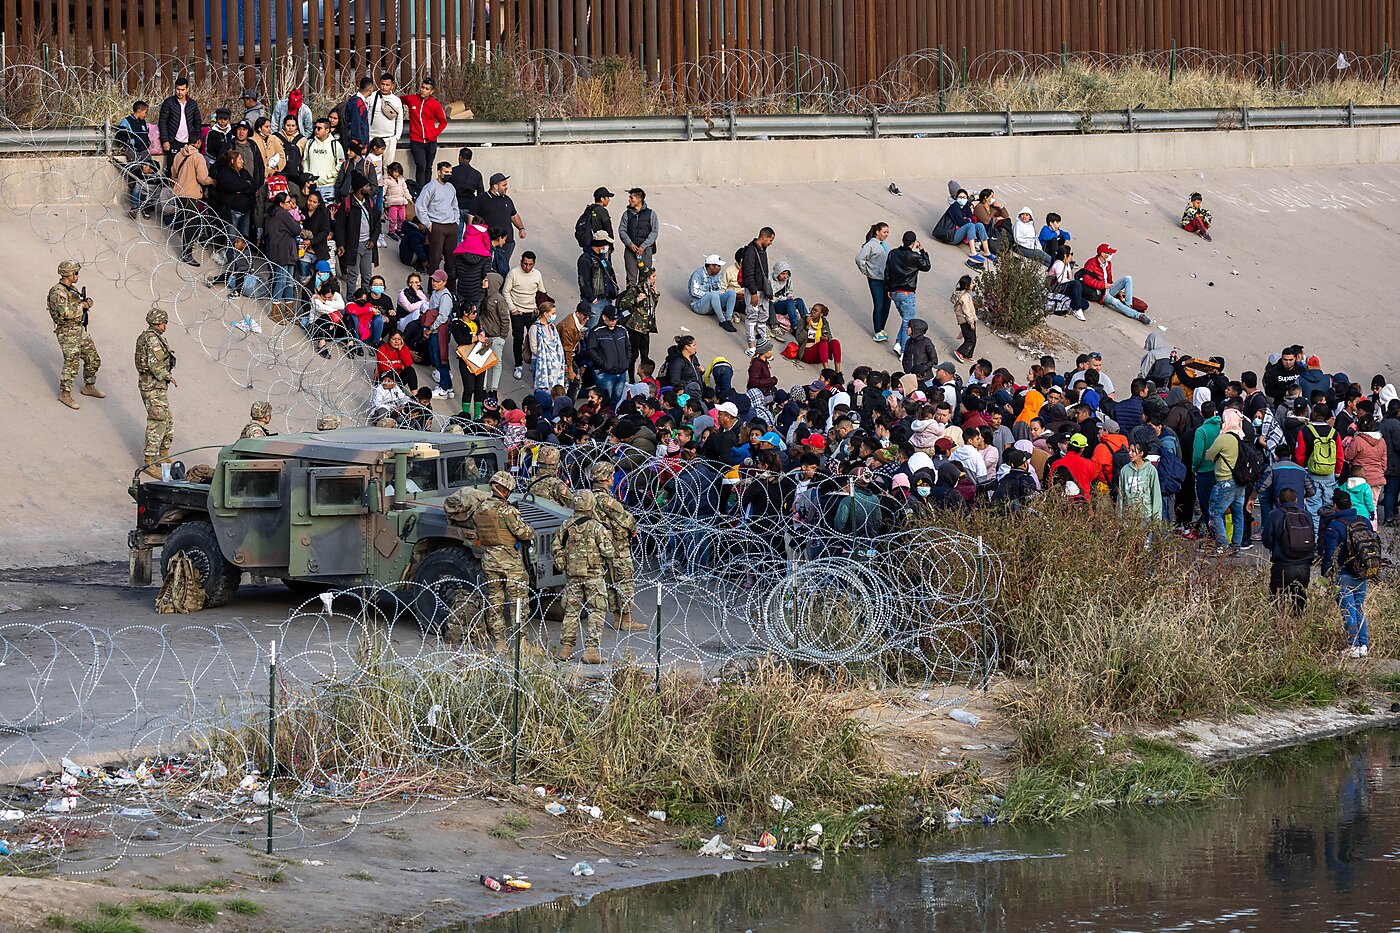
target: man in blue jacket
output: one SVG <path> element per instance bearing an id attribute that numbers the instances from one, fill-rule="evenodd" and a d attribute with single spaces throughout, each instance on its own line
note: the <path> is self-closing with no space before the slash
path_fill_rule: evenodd
<path id="1" fill-rule="evenodd" d="M 1304 610 L 1315 548 L 1309 549 L 1289 541 L 1290 537 L 1297 537 L 1299 520 L 1306 523 L 1307 540 L 1312 541 L 1310 517 L 1299 506 L 1300 499 L 1294 488 L 1288 487 L 1278 494 L 1277 504 L 1262 527 L 1262 543 L 1270 552 L 1271 559 L 1270 578 L 1270 594 L 1276 597 L 1283 597 L 1282 607 L 1286 613 L 1299 616 Z"/>
<path id="2" fill-rule="evenodd" d="M 1363 521 L 1353 506 L 1350 494 L 1342 489 L 1335 489 L 1332 500 L 1335 510 L 1327 519 L 1323 538 L 1324 550 L 1322 573 L 1326 576 L 1335 569 L 1339 587 L 1338 602 L 1350 644 L 1346 654 L 1353 659 L 1367 656 L 1369 641 L 1364 606 L 1367 590 L 1367 581 L 1357 577 L 1347 570 L 1350 557 L 1347 541 L 1347 525 Z"/>

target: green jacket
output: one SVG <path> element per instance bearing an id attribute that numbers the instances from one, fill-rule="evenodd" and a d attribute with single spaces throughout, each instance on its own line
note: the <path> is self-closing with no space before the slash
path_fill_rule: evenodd
<path id="1" fill-rule="evenodd" d="M 1193 461 L 1192 465 L 1193 473 L 1201 473 L 1208 472 L 1214 469 L 1214 464 L 1206 455 L 1208 451 L 1215 442 L 1221 431 L 1221 418 L 1217 415 L 1205 420 L 1195 433 L 1192 449 L 1193 453 Z"/>

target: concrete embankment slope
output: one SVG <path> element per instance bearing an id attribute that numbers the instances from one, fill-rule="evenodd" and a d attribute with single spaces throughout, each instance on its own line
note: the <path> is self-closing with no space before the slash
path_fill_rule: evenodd
<path id="1" fill-rule="evenodd" d="M 722 353 L 743 370 L 742 342 L 689 312 L 683 301 L 686 279 L 707 252 L 729 256 L 766 223 L 779 232 L 769 259 L 791 262 L 801 296 L 830 305 L 849 371 L 861 363 L 894 369 L 895 356 L 869 340 L 869 296 L 851 260 L 868 225 L 879 219 L 923 235 L 934 269 L 920 281 L 920 309 L 943 357 L 958 343 L 947 296 L 964 269 L 961 251 L 932 243 L 928 231 L 946 204 L 946 179 L 996 188 L 1009 208 L 1061 213 L 1083 260 L 1104 240 L 1119 248 L 1115 271 L 1132 275 L 1164 337 L 1187 353 L 1227 356 L 1230 371 L 1263 367 L 1267 354 L 1295 341 L 1360 382 L 1400 368 L 1390 320 L 1400 275 L 1393 258 L 1400 205 L 1400 131 L 1338 130 L 1037 139 L 712 143 L 477 149 L 476 165 L 484 172 L 509 172 L 528 236 L 520 248 L 538 252 L 547 289 L 564 306 L 576 300 L 572 225 L 595 184 L 646 187 L 663 224 L 657 259 L 664 300 L 652 354 L 659 362 L 673 334 L 697 334 L 703 359 Z M 0 319 L 11 341 L 10 370 L 0 392 L 12 452 L 0 469 L 0 567 L 122 557 L 132 506 L 123 491 L 141 448 L 143 416 L 132 368 L 132 346 L 152 299 L 166 302 L 187 325 L 170 327 L 182 386 L 172 393 L 178 447 L 225 442 L 235 436 L 252 400 L 270 395 L 267 383 L 295 384 L 274 359 L 249 391 L 246 362 L 214 359 L 228 343 L 225 321 L 208 322 L 209 293 L 197 280 L 209 271 L 175 266 L 111 203 L 110 170 L 99 160 L 67 160 L 34 171 L 32 162 L 0 162 L 0 241 L 8 244 L 9 274 L 0 278 Z M 111 396 L 72 413 L 54 401 L 60 360 L 43 305 L 56 263 L 69 254 L 93 264 L 82 280 L 98 301 L 92 329 L 104 356 L 103 384 Z M 1056 321 L 1068 359 L 1079 349 L 1099 349 L 1120 391 L 1136 373 L 1147 328 L 1098 307 L 1086 322 Z M 1202 190 L 1217 219 L 1215 243 L 1207 244 L 1175 227 L 1188 192 Z M 1030 361 L 1025 352 L 984 332 L 977 353 L 1022 375 Z M 335 402 L 342 410 L 362 407 L 368 386 L 345 383 Z M 810 380 L 814 372 L 779 359 L 774 370 L 785 385 Z M 298 397 L 288 427 L 297 427 L 321 403 Z M 397 289 L 407 270 L 387 254 L 380 269 Z M 86 182 L 67 189 L 53 173 Z M 505 394 L 520 390 L 506 373 Z"/>

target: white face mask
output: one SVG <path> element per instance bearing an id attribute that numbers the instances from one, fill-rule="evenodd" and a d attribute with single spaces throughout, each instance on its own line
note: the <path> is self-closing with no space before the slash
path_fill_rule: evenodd
<path id="1" fill-rule="evenodd" d="M 968 199 L 964 197 L 959 197 L 961 198 L 957 198 L 957 202 L 960 206 L 964 206 L 968 203 Z"/>
<path id="2" fill-rule="evenodd" d="M 927 497 L 931 495 L 932 489 L 931 487 L 921 485 L 916 487 L 917 494 L 922 497 Z"/>

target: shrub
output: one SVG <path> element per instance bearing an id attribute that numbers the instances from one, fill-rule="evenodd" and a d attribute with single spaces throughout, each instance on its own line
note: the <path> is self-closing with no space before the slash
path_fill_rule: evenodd
<path id="1" fill-rule="evenodd" d="M 1002 253 L 998 263 L 978 276 L 974 284 L 980 317 L 991 326 L 1017 334 L 1022 334 L 1043 321 L 1046 314 L 1047 287 L 1044 266 L 1039 262 L 1008 251 Z"/>

